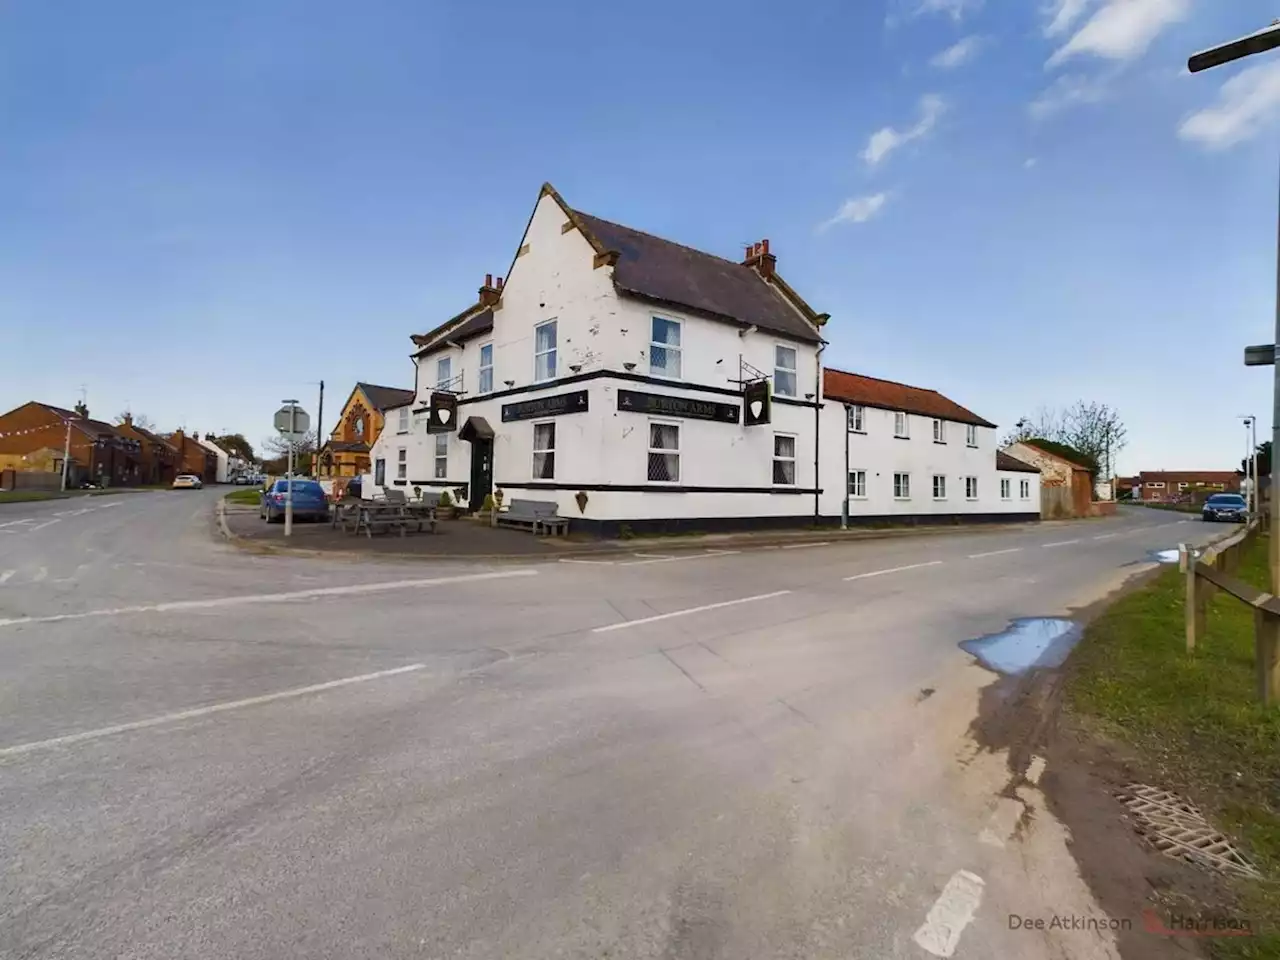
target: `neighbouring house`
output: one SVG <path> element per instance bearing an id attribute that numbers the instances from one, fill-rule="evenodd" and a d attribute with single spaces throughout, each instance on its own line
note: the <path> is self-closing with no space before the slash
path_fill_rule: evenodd
<path id="1" fill-rule="evenodd" d="M 936 391 L 834 369 L 825 369 L 821 426 L 824 514 L 847 510 L 850 522 L 891 518 L 899 522 L 1038 520 L 1040 513 L 1040 469 L 997 450 L 996 425 Z"/>
<path id="2" fill-rule="evenodd" d="M 0 415 L 0 469 L 62 474 L 63 451 L 69 447 L 68 481 L 73 485 L 89 482 L 105 486 L 137 485 L 142 481 L 142 453 L 140 443 L 133 437 L 119 432 L 110 424 L 90 418 L 88 407 L 81 402 L 72 410 L 32 401 Z M 23 460 L 35 456 L 37 461 Z"/>
<path id="3" fill-rule="evenodd" d="M 749 245 L 741 261 L 726 259 L 575 210 L 547 183 L 542 189 L 515 248 L 505 281 L 487 275 L 476 302 L 424 335 L 413 336 L 416 403 L 372 444 L 373 470 L 365 486 L 448 490 L 464 504 L 478 509 L 495 488 L 511 499 L 552 500 L 574 528 L 605 535 L 634 531 L 794 524 L 821 513 L 816 423 L 822 388 L 819 358 L 827 315 L 816 312 L 782 278 L 767 240 Z"/>
<path id="4" fill-rule="evenodd" d="M 1218 492 L 1240 493 L 1242 476 L 1234 471 L 1142 471 L 1138 477 L 1141 492 L 1140 499 L 1147 502 L 1172 502 L 1205 497 Z"/>
<path id="5" fill-rule="evenodd" d="M 216 455 L 195 438 L 180 429 L 169 435 L 166 439 L 175 449 L 177 456 L 175 467 L 177 475 L 197 475 L 205 484 L 211 484 L 216 482 L 218 464 Z"/>
<path id="6" fill-rule="evenodd" d="M 171 483 L 176 474 L 177 451 L 169 442 L 160 436 L 135 424 L 131 413 L 125 413 L 121 422 L 115 426 L 116 433 L 133 438 L 140 446 L 140 485 L 161 485 Z"/>
<path id="7" fill-rule="evenodd" d="M 1041 481 L 1041 516 L 1045 519 L 1077 518 L 1090 516 L 1100 512 L 1093 507 L 1093 485 L 1090 469 L 1076 453 L 1063 445 L 1040 440 L 1023 440 L 1009 445 L 1003 449 L 1009 455 L 1039 469 Z M 1109 510 L 1114 511 L 1114 504 L 1110 504 Z"/>
<path id="8" fill-rule="evenodd" d="M 193 435 L 193 439 L 213 455 L 215 459 L 214 478 L 213 483 L 228 483 L 232 477 L 231 472 L 231 455 L 216 443 L 213 434 L 206 432 L 202 439 L 197 431 Z"/>
<path id="9" fill-rule="evenodd" d="M 370 450 L 385 428 L 388 416 L 394 418 L 394 430 L 405 435 L 409 432 L 409 409 L 415 398 L 415 390 L 383 386 L 360 382 L 354 387 L 340 413 L 335 427 L 319 452 L 319 476 L 327 478 L 352 477 L 368 473 L 371 469 Z"/>
<path id="10" fill-rule="evenodd" d="M 1114 483 L 1114 488 L 1116 492 L 1116 498 L 1119 500 L 1140 499 L 1141 482 L 1141 478 L 1136 476 L 1134 477 L 1116 477 Z"/>

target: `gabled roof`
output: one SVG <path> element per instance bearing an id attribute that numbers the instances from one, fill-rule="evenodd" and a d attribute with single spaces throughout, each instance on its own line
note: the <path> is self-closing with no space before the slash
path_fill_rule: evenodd
<path id="1" fill-rule="evenodd" d="M 135 424 L 127 423 L 122 423 L 115 426 L 117 432 L 136 434 L 146 440 L 154 444 L 158 444 L 173 450 L 172 444 L 166 439 L 151 432 Z"/>
<path id="2" fill-rule="evenodd" d="M 1209 483 L 1234 482 L 1240 480 L 1242 475 L 1234 471 L 1209 471 L 1142 471 L 1138 479 L 1142 482 L 1194 482 Z"/>
<path id="3" fill-rule="evenodd" d="M 937 392 L 932 390 L 825 367 L 823 381 L 825 398 L 853 404 L 873 407 L 991 428 L 995 425 Z"/>
<path id="4" fill-rule="evenodd" d="M 413 341 L 421 348 L 413 356 L 422 356 L 443 342 L 461 343 L 493 331 L 493 312 L 491 308 L 485 308 L 476 312 L 481 305 L 476 304 L 461 315 L 454 318 L 427 334 L 412 336 Z"/>
<path id="5" fill-rule="evenodd" d="M 807 343 L 823 342 L 816 329 L 823 321 L 783 283 L 771 283 L 753 268 L 578 211 L 573 211 L 579 229 L 608 255 L 613 254 L 613 283 L 619 292 L 660 304 L 668 304 L 745 326 L 751 325 Z"/>
<path id="6" fill-rule="evenodd" d="M 1040 474 L 1039 468 L 1033 465 L 1027 463 L 999 449 L 996 453 L 996 470 L 1026 472 Z"/>
<path id="7" fill-rule="evenodd" d="M 1057 459 L 1068 464 L 1074 469 L 1089 471 L 1090 467 L 1079 459 L 1079 452 L 1064 444 L 1039 438 L 1033 438 L 1015 441 L 1031 448 L 1044 455 Z"/>
<path id="8" fill-rule="evenodd" d="M 357 382 L 356 388 L 362 391 L 365 396 L 373 406 L 381 412 L 393 408 L 406 405 L 414 400 L 416 394 L 412 389 L 395 388 L 361 382 Z"/>
<path id="9" fill-rule="evenodd" d="M 39 405 L 61 417 L 70 420 L 75 428 L 92 437 L 119 437 L 120 435 L 114 426 L 104 422 L 92 419 L 82 418 L 75 411 L 41 403 Z"/>

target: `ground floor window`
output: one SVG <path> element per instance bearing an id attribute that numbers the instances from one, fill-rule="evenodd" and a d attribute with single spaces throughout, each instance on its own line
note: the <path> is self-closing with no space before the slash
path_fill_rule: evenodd
<path id="1" fill-rule="evenodd" d="M 647 473 L 647 480 L 655 482 L 679 482 L 680 474 L 680 456 L 679 452 L 680 428 L 677 424 L 651 422 L 649 424 L 649 443 Z"/>
<path id="2" fill-rule="evenodd" d="M 397 453 L 396 478 L 402 480 L 407 479 L 407 448 L 398 448 Z"/>
<path id="3" fill-rule="evenodd" d="M 448 472 L 448 434 L 441 433 L 435 435 L 434 468 L 434 479 L 446 479 Z"/>
<path id="4" fill-rule="evenodd" d="M 1030 500 L 1030 481 L 1025 479 L 1020 480 L 1020 498 L 1023 500 Z"/>
<path id="5" fill-rule="evenodd" d="M 386 480 L 386 461 L 382 457 L 375 460 L 374 469 L 374 484 L 377 486 L 385 486 Z"/>
<path id="6" fill-rule="evenodd" d="M 895 499 L 905 500 L 910 498 L 910 477 L 909 473 L 895 473 L 893 477 L 894 495 Z"/>
<path id="7" fill-rule="evenodd" d="M 1000 483 L 1000 495 L 1002 500 L 1007 500 L 1011 499 L 1011 481 L 1007 478 L 1001 478 Z"/>
<path id="8" fill-rule="evenodd" d="M 946 497 L 946 479 L 945 475 L 934 475 L 932 478 L 932 484 L 933 498 L 936 500 L 944 500 Z"/>
<path id="9" fill-rule="evenodd" d="M 974 500 L 978 499 L 978 477 L 965 477 L 965 495 L 967 500 Z"/>
<path id="10" fill-rule="evenodd" d="M 774 485 L 780 485 L 791 486 L 796 484 L 796 437 L 787 435 L 775 434 L 774 439 L 774 450 L 772 474 L 772 481 Z"/>
<path id="11" fill-rule="evenodd" d="M 553 479 L 555 475 L 555 422 L 550 423 L 539 423 L 534 425 L 533 450 L 533 479 Z"/>
<path id="12" fill-rule="evenodd" d="M 866 498 L 866 472 L 862 470 L 851 471 L 848 475 L 848 494 L 849 498 L 862 499 Z"/>

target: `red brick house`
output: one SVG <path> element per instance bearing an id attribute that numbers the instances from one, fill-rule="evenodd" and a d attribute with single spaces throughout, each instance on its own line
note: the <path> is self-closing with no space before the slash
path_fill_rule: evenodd
<path id="1" fill-rule="evenodd" d="M 206 484 L 217 483 L 217 456 L 191 436 L 187 436 L 181 429 L 165 438 L 167 442 L 176 451 L 175 475 L 197 475 Z"/>
<path id="2" fill-rule="evenodd" d="M 171 483 L 177 473 L 176 467 L 178 458 L 177 450 L 165 439 L 135 424 L 131 413 L 125 413 L 122 423 L 116 425 L 115 429 L 118 434 L 135 439 L 140 445 L 141 478 L 139 482 L 144 485 L 162 485 Z"/>
<path id="3" fill-rule="evenodd" d="M 133 437 L 121 434 L 110 424 L 90 418 L 88 408 L 82 403 L 72 410 L 32 401 L 0 415 L 0 469 L 28 470 L 34 462 L 29 458 L 39 456 L 39 471 L 61 473 L 62 467 L 61 454 L 48 464 L 47 450 L 62 452 L 67 446 L 67 431 L 70 424 L 70 460 L 68 480 L 74 487 L 85 481 L 107 486 L 138 485 L 142 480 L 141 443 Z"/>
<path id="4" fill-rule="evenodd" d="M 1135 495 L 1146 502 L 1168 502 L 1205 496 L 1220 492 L 1239 493 L 1241 477 L 1233 471 L 1142 471 L 1137 478 L 1140 485 Z"/>

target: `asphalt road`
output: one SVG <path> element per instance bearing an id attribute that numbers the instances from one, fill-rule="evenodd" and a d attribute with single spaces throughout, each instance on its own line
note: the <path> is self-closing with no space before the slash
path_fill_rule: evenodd
<path id="1" fill-rule="evenodd" d="M 1106 594 L 1160 550 L 1227 531 L 1140 507 L 1113 519 L 1012 530 L 733 552 L 652 548 L 610 559 L 513 564 L 366 562 L 244 555 L 212 537 L 210 490 L 0 506 L 0 956 L 20 958 L 624 958 L 1086 958 L 1114 956 L 1108 937 L 1091 931 L 1010 931 L 1009 916 L 1100 915 L 1033 781 L 1010 796 L 1008 758 L 970 738 L 982 690 L 996 679 L 957 644 L 1004 628 L 1011 618 L 1063 615 Z"/>

